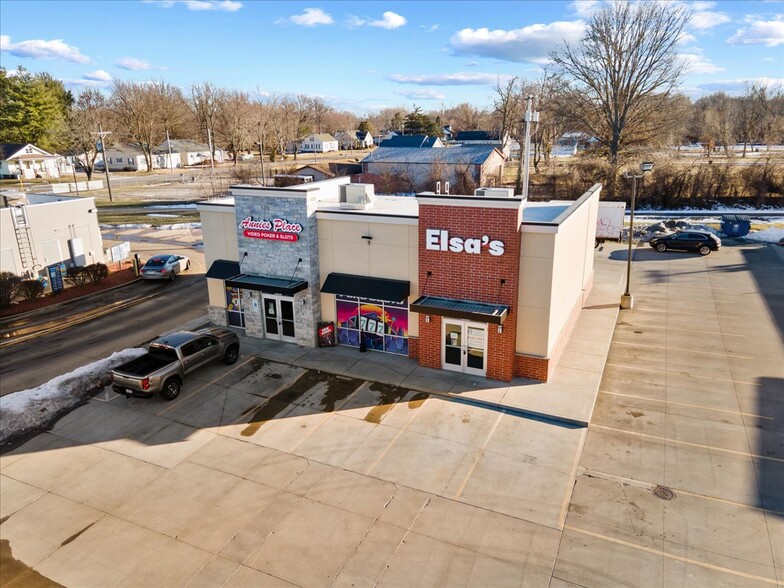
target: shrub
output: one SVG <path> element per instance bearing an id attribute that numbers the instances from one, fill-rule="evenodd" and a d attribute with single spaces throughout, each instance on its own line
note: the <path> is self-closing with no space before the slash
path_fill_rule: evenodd
<path id="1" fill-rule="evenodd" d="M 102 281 L 108 277 L 109 273 L 108 268 L 105 264 L 101 263 L 97 263 L 86 266 L 84 269 L 88 277 L 88 280 L 92 283 L 98 283 Z"/>
<path id="2" fill-rule="evenodd" d="M 80 286 L 84 284 L 89 280 L 89 276 L 85 268 L 86 267 L 80 267 L 69 267 L 67 270 L 66 279 L 70 282 L 75 286 Z"/>
<path id="3" fill-rule="evenodd" d="M 5 308 L 11 305 L 11 304 L 18 294 L 22 280 L 19 276 L 11 272 L 0 272 L 0 308 Z"/>
<path id="4" fill-rule="evenodd" d="M 29 301 L 35 300 L 42 296 L 44 291 L 44 286 L 42 282 L 36 279 L 26 280 L 21 281 L 19 291 L 24 300 Z"/>

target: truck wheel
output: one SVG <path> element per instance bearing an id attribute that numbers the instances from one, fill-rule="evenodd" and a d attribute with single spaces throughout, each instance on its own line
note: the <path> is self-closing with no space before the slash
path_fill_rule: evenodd
<path id="1" fill-rule="evenodd" d="M 223 360 L 225 364 L 230 365 L 234 364 L 237 360 L 239 355 L 239 350 L 237 345 L 233 344 L 226 349 Z"/>
<path id="2" fill-rule="evenodd" d="M 159 395 L 165 400 L 170 401 L 175 399 L 179 395 L 181 387 L 180 381 L 176 378 L 169 378 L 164 384 L 164 386 Z"/>

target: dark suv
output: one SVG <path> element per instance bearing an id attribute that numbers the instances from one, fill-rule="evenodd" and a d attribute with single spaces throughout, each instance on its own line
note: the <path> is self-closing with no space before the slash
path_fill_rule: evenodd
<path id="1" fill-rule="evenodd" d="M 659 252 L 664 252 L 670 249 L 674 250 L 693 251 L 698 252 L 702 255 L 707 255 L 712 251 L 716 251 L 721 247 L 721 243 L 720 239 L 711 233 L 696 231 L 681 231 L 670 235 L 654 238 L 648 243 Z"/>

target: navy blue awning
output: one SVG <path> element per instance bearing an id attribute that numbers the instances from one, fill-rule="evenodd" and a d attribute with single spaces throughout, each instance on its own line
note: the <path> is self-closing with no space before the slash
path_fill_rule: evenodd
<path id="1" fill-rule="evenodd" d="M 232 261 L 219 259 L 214 261 L 205 275 L 207 278 L 211 278 L 224 280 L 231 278 L 240 274 L 240 267 L 238 261 Z"/>
<path id="2" fill-rule="evenodd" d="M 422 296 L 410 305 L 410 310 L 423 314 L 430 314 L 493 324 L 501 324 L 507 317 L 509 310 L 509 305 L 500 305 L 464 300 L 458 300 L 428 296 Z"/>
<path id="3" fill-rule="evenodd" d="M 321 289 L 322 293 L 340 294 L 353 297 L 397 302 L 406 301 L 410 294 L 410 282 L 408 281 L 371 277 L 338 273 L 329 273 Z"/>
<path id="4" fill-rule="evenodd" d="M 291 296 L 307 288 L 308 282 L 303 280 L 251 275 L 245 274 L 241 274 L 225 280 L 226 286 L 250 290 L 260 291 L 265 293 L 286 295 Z"/>

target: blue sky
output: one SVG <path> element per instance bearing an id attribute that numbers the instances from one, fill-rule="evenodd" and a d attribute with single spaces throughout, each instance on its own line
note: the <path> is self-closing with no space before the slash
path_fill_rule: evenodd
<path id="1" fill-rule="evenodd" d="M 192 84 L 208 81 L 223 88 L 244 90 L 252 94 L 305 94 L 318 96 L 333 107 L 363 113 L 387 107 L 420 105 L 426 111 L 468 102 L 480 107 L 491 106 L 495 81 L 513 76 L 536 79 L 551 50 L 564 39 L 579 41 L 587 14 L 606 0 L 490 2 L 449 1 L 425 2 L 282 2 L 246 0 L 31 1 L 0 0 L 0 65 L 10 70 L 20 65 L 33 72 L 47 71 L 76 91 L 86 87 L 108 88 L 113 80 L 164 80 L 188 90 Z M 681 89 L 693 98 L 718 90 L 739 94 L 749 81 L 784 85 L 784 4 L 781 0 L 697 2 L 668 1 L 688 4 L 694 12 L 689 33 L 678 49 L 692 67 Z"/>

